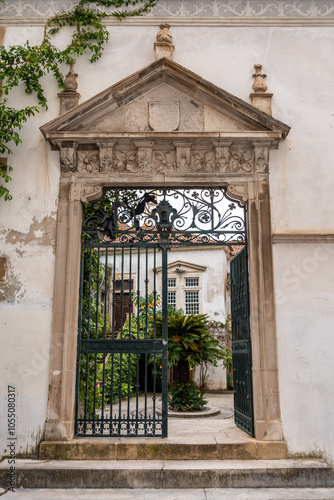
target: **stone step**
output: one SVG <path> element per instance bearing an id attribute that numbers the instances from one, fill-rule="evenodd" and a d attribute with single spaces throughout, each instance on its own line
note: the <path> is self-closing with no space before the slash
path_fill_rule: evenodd
<path id="1" fill-rule="evenodd" d="M 148 461 L 138 460 L 122 461 L 118 460 L 100 461 L 60 461 L 16 460 L 16 489 L 21 488 L 179 488 L 322 488 L 333 487 L 333 472 L 330 466 L 319 460 L 291 460 L 226 460 Z M 9 473 L 7 460 L 0 463 L 0 486 L 5 488 Z"/>
<path id="2" fill-rule="evenodd" d="M 179 442 L 173 442 L 161 439 L 145 438 L 130 439 L 126 438 L 99 438 L 90 440 L 77 439 L 70 441 L 47 441 L 41 442 L 39 450 L 39 459 L 44 460 L 247 460 L 251 459 L 264 460 L 287 459 L 287 445 L 285 441 L 259 441 L 249 438 L 243 442 L 220 442 L 201 443 L 194 440 L 190 443 L 183 440 Z"/>

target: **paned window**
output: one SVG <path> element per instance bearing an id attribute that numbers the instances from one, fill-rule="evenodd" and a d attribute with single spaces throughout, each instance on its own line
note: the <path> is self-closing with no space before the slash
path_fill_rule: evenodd
<path id="1" fill-rule="evenodd" d="M 167 303 L 177 309 L 182 309 L 185 314 L 202 314 L 202 274 L 186 270 L 182 270 L 181 273 L 177 268 L 175 272 L 171 271 L 167 278 Z"/>
<path id="2" fill-rule="evenodd" d="M 176 278 L 168 278 L 167 283 L 168 288 L 175 288 L 176 286 Z"/>
<path id="3" fill-rule="evenodd" d="M 197 277 L 192 278 L 192 277 L 190 278 L 185 278 L 185 287 L 198 287 L 199 285 L 199 278 Z"/>
<path id="4" fill-rule="evenodd" d="M 176 291 L 168 291 L 167 294 L 167 302 L 168 304 L 173 306 L 176 307 Z"/>
<path id="5" fill-rule="evenodd" d="M 185 314 L 199 314 L 199 291 L 197 290 L 192 291 L 188 290 L 186 291 L 185 292 Z"/>

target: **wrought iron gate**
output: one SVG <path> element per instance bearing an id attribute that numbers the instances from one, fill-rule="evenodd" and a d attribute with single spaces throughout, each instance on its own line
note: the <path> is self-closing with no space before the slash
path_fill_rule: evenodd
<path id="1" fill-rule="evenodd" d="M 167 436 L 168 303 L 167 270 L 168 251 L 172 245 L 246 245 L 245 207 L 227 196 L 225 189 L 214 189 L 188 190 L 167 189 L 122 191 L 112 189 L 103 200 L 85 207 L 85 218 L 83 229 L 77 361 L 76 415 L 75 434 L 79 436 Z M 238 205 L 244 212 L 243 216 L 234 212 Z M 226 202 L 225 208 L 221 209 L 222 202 Z"/>
<path id="2" fill-rule="evenodd" d="M 253 427 L 252 374 L 251 341 L 250 334 L 249 298 L 248 277 L 248 268 L 247 247 L 245 246 L 234 258 L 231 262 L 230 272 L 231 274 L 231 305 L 232 327 L 232 348 L 233 370 L 234 406 L 235 422 L 239 427 L 253 437 L 254 432 Z"/>

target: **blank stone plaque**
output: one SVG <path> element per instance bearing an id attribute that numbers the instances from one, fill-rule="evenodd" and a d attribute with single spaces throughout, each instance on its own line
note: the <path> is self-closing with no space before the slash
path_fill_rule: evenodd
<path id="1" fill-rule="evenodd" d="M 157 131 L 174 131 L 178 129 L 179 125 L 179 102 L 165 102 L 149 102 L 149 124 L 152 130 Z"/>

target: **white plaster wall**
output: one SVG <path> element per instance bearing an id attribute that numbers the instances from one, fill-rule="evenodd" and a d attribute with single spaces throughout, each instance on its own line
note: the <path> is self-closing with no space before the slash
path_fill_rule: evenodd
<path id="1" fill-rule="evenodd" d="M 54 249 L 58 196 L 59 173 L 58 154 L 50 151 L 50 147 L 44 140 L 39 131 L 39 127 L 58 113 L 58 103 L 52 98 L 57 91 L 57 87 L 49 77 L 46 81 L 47 95 L 51 98 L 48 112 L 41 111 L 36 117 L 30 119 L 21 131 L 22 144 L 15 148 L 15 152 L 7 161 L 15 168 L 11 174 L 13 180 L 8 185 L 13 198 L 11 202 L 0 201 L 1 222 L 0 237 L 0 257 L 7 257 L 7 271 L 0 289 L 2 298 L 0 304 L 0 384 L 1 388 L 0 421 L 0 454 L 8 455 L 7 428 L 7 404 L 6 397 L 9 384 L 14 386 L 16 393 L 16 405 L 17 453 L 29 454 L 34 453 L 43 433 L 48 395 L 48 372 L 50 353 L 54 267 Z M 40 34 L 34 29 L 16 28 L 7 30 L 5 42 L 9 44 L 22 43 L 28 38 L 36 42 Z M 24 93 L 21 88 L 11 94 L 11 105 L 17 108 L 37 104 L 35 100 Z"/>
<path id="2" fill-rule="evenodd" d="M 205 385 L 208 390 L 216 391 L 227 390 L 227 374 L 226 369 L 224 366 L 223 361 L 218 361 L 216 366 L 209 364 L 207 366 L 207 371 L 205 377 Z M 195 383 L 199 385 L 201 381 L 201 367 L 196 367 L 192 376 Z"/>
<path id="3" fill-rule="evenodd" d="M 332 62 L 334 31 L 332 27 L 250 28 L 171 27 L 176 47 L 174 55 L 176 61 L 246 101 L 251 91 L 253 64 L 261 62 L 268 77 L 269 91 L 274 92 L 273 115 L 292 127 L 290 134 L 278 151 L 272 151 L 270 167 L 273 232 L 333 233 L 333 128 L 334 68 Z M 320 261 L 318 271 L 305 280 L 301 279 L 301 287 L 294 291 L 283 280 L 283 274 L 292 258 L 300 264 L 312 253 L 314 246 L 306 244 L 296 247 L 276 244 L 274 257 L 276 285 L 280 291 L 284 285 L 285 303 L 277 302 L 277 323 L 279 347 L 280 390 L 284 433 L 291 453 L 308 453 L 318 450 L 334 461 L 333 425 L 332 410 L 334 406 L 332 337 L 333 329 L 333 260 Z M 9 203 L 0 200 L 4 239 L 0 255 L 8 256 L 14 277 L 21 284 L 11 303 L 4 303 L 0 306 L 6 313 L 6 330 L 1 328 L 1 343 L 6 346 L 7 365 L 2 362 L 0 376 L 2 380 L 7 378 L 7 368 L 25 356 L 32 358 L 32 349 L 40 349 L 50 343 L 54 255 L 52 242 L 44 247 L 33 241 L 29 245 L 29 259 L 19 244 L 6 242 L 6 235 L 11 229 L 27 235 L 35 217 L 38 222 L 55 215 L 57 207 L 58 177 L 58 154 L 51 151 L 38 130 L 39 126 L 58 115 L 57 86 L 50 77 L 45 79 L 49 99 L 49 112 L 43 111 L 27 123 L 22 132 L 23 144 L 17 148 L 11 162 L 15 166 L 10 186 L 14 199 Z M 111 42 L 106 49 L 103 60 L 92 66 L 83 59 L 76 64 L 82 101 L 154 60 L 153 44 L 158 27 L 112 27 Z M 20 396 L 18 413 L 25 422 L 21 435 L 23 449 L 33 448 L 43 424 L 47 399 L 47 376 L 40 376 L 34 387 L 39 396 L 34 414 L 25 410 L 31 400 L 32 385 L 28 380 L 20 380 L 16 374 Z M 42 28 L 7 28 L 5 44 L 22 43 L 28 38 L 33 42 L 42 39 Z M 12 94 L 13 105 L 27 105 L 30 101 L 22 89 Z M 7 345 L 9 331 L 20 336 L 15 349 Z M 37 326 L 27 320 L 28 311 L 32 312 Z"/>
<path id="4" fill-rule="evenodd" d="M 334 345 L 333 341 L 334 323 L 334 244 L 300 244 L 278 245 L 274 244 L 275 278 L 277 293 L 277 319 L 280 393 L 284 435 L 291 453 L 310 454 L 322 454 L 333 463 L 334 437 L 333 401 L 334 389 Z"/>

